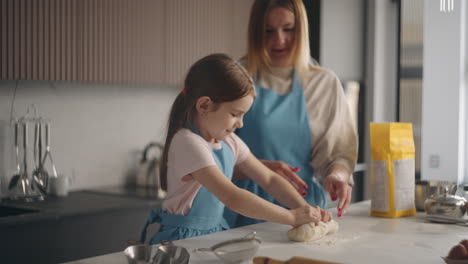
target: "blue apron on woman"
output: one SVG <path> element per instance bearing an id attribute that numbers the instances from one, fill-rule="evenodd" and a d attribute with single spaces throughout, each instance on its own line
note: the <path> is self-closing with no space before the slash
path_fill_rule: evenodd
<path id="1" fill-rule="evenodd" d="M 176 240 L 203 235 L 229 229 L 229 227 L 223 216 L 225 205 L 215 196 L 202 186 L 195 197 L 188 215 L 176 215 L 164 212 L 160 208 L 156 211 L 151 210 L 150 214 L 141 235 L 141 241 L 143 244 L 146 238 L 147 229 L 150 224 L 157 223 L 161 225 L 159 232 L 155 233 L 149 242 L 151 244 L 156 244 L 163 240 Z M 222 148 L 217 150 L 213 150 L 213 156 L 218 167 L 223 173 L 227 177 L 231 180 L 232 178 L 234 163 L 234 154 L 230 147 L 220 140 Z M 195 128 L 191 130 L 199 134 Z"/>
<path id="2" fill-rule="evenodd" d="M 256 79 L 256 88 L 257 96 L 251 108 L 244 117 L 244 127 L 237 130 L 237 134 L 247 144 L 254 155 L 260 159 L 282 161 L 292 166 L 302 168 L 297 174 L 305 181 L 309 188 L 305 199 L 313 206 L 325 207 L 326 200 L 323 188 L 315 179 L 313 169 L 309 164 L 312 153 L 312 141 L 303 89 L 299 81 L 296 71 L 293 71 L 292 86 L 289 93 L 283 95 L 277 94 L 274 90 L 261 87 L 260 82 Z M 262 222 L 262 220 L 253 219 L 238 214 L 226 208 L 225 217 L 231 228 Z M 239 187 L 250 191 L 271 202 L 280 203 L 250 179 L 235 181 L 235 183 Z"/>

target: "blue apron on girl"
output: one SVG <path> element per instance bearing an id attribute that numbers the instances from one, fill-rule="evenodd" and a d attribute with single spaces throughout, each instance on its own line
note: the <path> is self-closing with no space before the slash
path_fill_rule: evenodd
<path id="1" fill-rule="evenodd" d="M 277 94 L 274 90 L 261 87 L 260 82 L 256 79 L 256 86 L 257 98 L 249 111 L 244 117 L 244 127 L 237 130 L 237 134 L 247 144 L 254 155 L 259 159 L 274 160 L 282 161 L 292 166 L 302 168 L 297 174 L 307 183 L 309 189 L 305 198 L 310 205 L 325 207 L 325 196 L 323 188 L 315 179 L 313 169 L 309 164 L 312 151 L 312 140 L 304 93 L 295 70 L 293 74 L 291 91 L 283 95 Z M 262 220 L 253 219 L 238 214 L 226 208 L 225 217 L 231 228 L 262 222 Z M 235 183 L 239 187 L 250 191 L 271 202 L 279 203 L 270 195 L 250 179 L 235 181 Z"/>
<path id="2" fill-rule="evenodd" d="M 144 244 L 146 237 L 147 229 L 150 224 L 157 223 L 161 225 L 159 232 L 155 233 L 149 242 L 151 244 L 156 244 L 163 240 L 176 240 L 203 235 L 229 229 L 229 227 L 223 216 L 225 205 L 215 196 L 202 186 L 194 199 L 192 206 L 188 215 L 177 215 L 166 213 L 159 209 L 156 212 L 152 209 L 142 232 L 140 240 Z M 234 163 L 234 153 L 224 141 L 220 141 L 223 148 L 217 150 L 213 150 L 213 156 L 218 167 L 228 179 L 232 179 Z M 194 133 L 200 134 L 193 126 L 191 129 Z"/>

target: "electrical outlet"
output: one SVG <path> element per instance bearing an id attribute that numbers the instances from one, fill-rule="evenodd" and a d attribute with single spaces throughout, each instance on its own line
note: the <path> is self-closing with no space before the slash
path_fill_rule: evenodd
<path id="1" fill-rule="evenodd" d="M 434 154 L 433 154 L 429 156 L 429 167 L 432 168 L 439 168 L 440 166 L 440 155 Z"/>

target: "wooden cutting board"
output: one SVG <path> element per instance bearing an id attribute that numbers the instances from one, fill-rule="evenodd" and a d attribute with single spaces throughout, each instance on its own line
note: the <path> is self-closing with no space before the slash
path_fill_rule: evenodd
<path id="1" fill-rule="evenodd" d="M 256 257 L 253 259 L 253 263 L 256 264 L 341 264 L 339 263 L 320 260 L 308 258 L 300 257 L 296 256 L 296 257 L 289 258 L 291 259 L 285 261 L 273 259 L 268 257 Z"/>

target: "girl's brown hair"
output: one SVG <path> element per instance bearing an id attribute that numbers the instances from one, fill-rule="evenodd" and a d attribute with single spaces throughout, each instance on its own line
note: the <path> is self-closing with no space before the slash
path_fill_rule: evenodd
<path id="1" fill-rule="evenodd" d="M 265 47 L 266 21 L 270 10 L 276 7 L 282 7 L 287 9 L 294 14 L 295 19 L 294 42 L 291 53 L 291 61 L 297 71 L 303 76 L 310 66 L 309 62 L 310 58 L 308 24 L 307 16 L 305 8 L 301 0 L 256 0 L 251 9 L 248 31 L 248 50 L 246 58 L 247 71 L 253 76 L 261 69 L 269 68 L 270 60 L 267 50 Z"/>
<path id="2" fill-rule="evenodd" d="M 177 131 L 185 126 L 188 121 L 192 121 L 194 116 L 196 103 L 200 97 L 207 96 L 216 104 L 220 104 L 226 102 L 234 101 L 250 94 L 255 96 L 255 88 L 252 80 L 244 67 L 225 54 L 213 54 L 205 57 L 194 63 L 189 70 L 184 83 L 184 88 L 181 93 L 177 96 L 172 106 L 169 117 L 167 135 L 164 147 L 160 169 L 161 187 L 167 191 L 167 171 L 168 151 L 172 140 Z"/>

